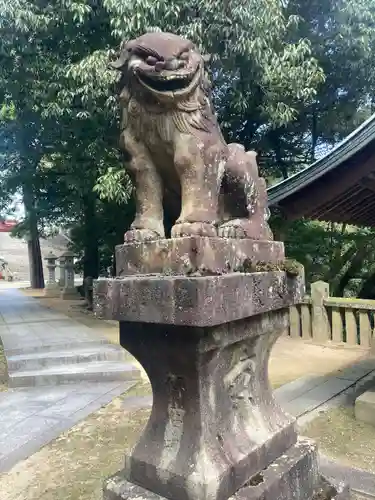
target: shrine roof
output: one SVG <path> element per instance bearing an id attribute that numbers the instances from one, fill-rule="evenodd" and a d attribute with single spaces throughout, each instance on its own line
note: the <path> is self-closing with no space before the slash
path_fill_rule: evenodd
<path id="1" fill-rule="evenodd" d="M 345 222 L 353 224 L 375 226 L 375 114 L 349 135 L 326 155 L 303 170 L 291 176 L 287 179 L 270 187 L 268 191 L 269 206 L 279 207 L 289 219 L 304 217 L 337 222 Z"/>

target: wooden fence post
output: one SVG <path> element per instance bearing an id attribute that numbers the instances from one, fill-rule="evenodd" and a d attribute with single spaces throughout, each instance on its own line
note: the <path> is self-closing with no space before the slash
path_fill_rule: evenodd
<path id="1" fill-rule="evenodd" d="M 323 281 L 319 281 L 311 284 L 312 320 L 312 331 L 313 341 L 320 343 L 325 343 L 331 339 L 330 330 L 330 326 L 327 313 L 324 304 L 324 299 L 329 297 L 329 284 Z"/>

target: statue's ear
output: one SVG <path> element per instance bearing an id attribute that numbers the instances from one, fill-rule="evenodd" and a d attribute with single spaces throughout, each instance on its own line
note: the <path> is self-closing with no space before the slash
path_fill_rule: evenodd
<path id="1" fill-rule="evenodd" d="M 114 69 L 120 71 L 124 68 L 127 62 L 129 55 L 128 49 L 128 45 L 127 41 L 123 41 L 121 44 L 117 53 L 119 57 L 115 60 L 109 62 L 109 68 Z"/>
<path id="2" fill-rule="evenodd" d="M 211 61 L 212 55 L 210 54 L 206 54 L 202 56 L 202 58 L 205 64 L 209 63 Z"/>

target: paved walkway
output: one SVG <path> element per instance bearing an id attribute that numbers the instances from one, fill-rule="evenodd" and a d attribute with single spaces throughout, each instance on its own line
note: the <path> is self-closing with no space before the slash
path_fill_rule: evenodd
<path id="1" fill-rule="evenodd" d="M 91 329 L 58 312 L 43 307 L 39 301 L 25 296 L 19 291 L 11 288 L 0 287 L 0 333 L 8 365 L 10 391 L 0 394 L 0 472 L 6 472 L 16 463 L 34 453 L 61 433 L 129 389 L 139 377 L 139 371 L 129 354 L 120 347 L 99 336 Z"/>
<path id="2" fill-rule="evenodd" d="M 357 361 L 350 365 L 328 375 L 322 376 L 310 376 L 302 377 L 275 390 L 275 397 L 286 411 L 296 417 L 301 426 L 310 421 L 324 411 L 326 411 L 336 406 L 352 405 L 358 395 L 374 385 L 375 381 L 375 357 L 369 357 Z"/>
<path id="3" fill-rule="evenodd" d="M 104 382 L 136 380 L 140 373 L 131 362 L 132 358 L 118 345 L 113 345 L 106 339 L 98 335 L 90 328 L 57 311 L 41 306 L 42 302 L 26 296 L 16 289 L 0 289 L 0 335 L 8 365 L 9 387 L 27 387 L 47 385 L 55 385 L 78 382 Z"/>

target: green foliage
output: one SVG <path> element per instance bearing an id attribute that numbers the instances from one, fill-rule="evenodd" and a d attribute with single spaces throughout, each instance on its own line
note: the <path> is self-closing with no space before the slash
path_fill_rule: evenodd
<path id="1" fill-rule="evenodd" d="M 219 0 L 187 3 L 180 0 L 172 2 L 165 0 L 147 0 L 131 1 L 105 0 L 104 4 L 110 13 L 114 35 L 121 39 L 130 39 L 154 27 L 167 31 L 172 31 L 195 41 L 202 50 L 211 54 L 215 69 L 231 79 L 232 87 L 228 91 L 233 111 L 242 114 L 249 111 L 250 104 L 263 116 L 263 120 L 274 124 L 284 124 L 290 121 L 295 115 L 294 103 L 298 101 L 307 102 L 315 95 L 316 85 L 324 79 L 322 73 L 311 53 L 311 46 L 307 39 L 299 39 L 291 42 L 290 39 L 298 23 L 297 16 L 287 16 L 279 0 L 252 0 L 244 2 L 223 2 Z"/>
<path id="2" fill-rule="evenodd" d="M 120 170 L 109 167 L 103 174 L 98 177 L 97 184 L 93 187 L 94 191 L 98 193 L 101 200 L 106 200 L 124 204 L 128 202 L 132 192 L 132 184 L 126 172 L 122 169 Z"/>
<path id="3" fill-rule="evenodd" d="M 299 220 L 288 224 L 288 227 L 283 227 L 285 242 L 286 254 L 304 265 L 307 284 L 321 280 L 329 282 L 332 296 L 356 295 L 360 293 L 361 288 L 366 280 L 375 270 L 372 263 L 375 256 L 375 248 L 374 243 L 375 231 L 368 229 L 333 223 L 325 223 L 317 221 Z M 280 230 L 283 222 L 279 219 L 273 218 L 272 223 L 274 230 Z"/>
<path id="4" fill-rule="evenodd" d="M 118 76 L 106 66 L 122 39 L 131 39 L 149 29 L 173 31 L 194 40 L 203 52 L 212 54 L 210 72 L 215 84 L 214 99 L 226 137 L 259 151 L 262 170 L 270 179 L 285 177 L 312 161 L 320 144 L 333 144 L 349 132 L 372 111 L 374 90 L 375 47 L 374 0 L 335 0 L 323 3 L 315 0 L 280 2 L 276 0 L 218 1 L 142 0 L 0 0 L 0 210 L 9 203 L 9 196 L 17 192 L 23 193 L 27 215 L 18 230 L 35 236 L 45 233 L 51 224 L 72 227 L 75 248 L 81 256 L 85 273 L 92 273 L 97 261 L 103 270 L 112 258 L 114 245 L 120 242 L 133 214 L 132 184 L 123 167 L 123 160 L 117 151 L 118 113 L 114 87 Z M 305 221 L 293 223 L 287 235 L 288 255 L 304 262 L 309 280 L 328 279 L 338 293 L 346 293 L 355 282 L 360 294 L 372 288 L 371 279 L 375 272 L 372 265 L 372 232 Z"/>

